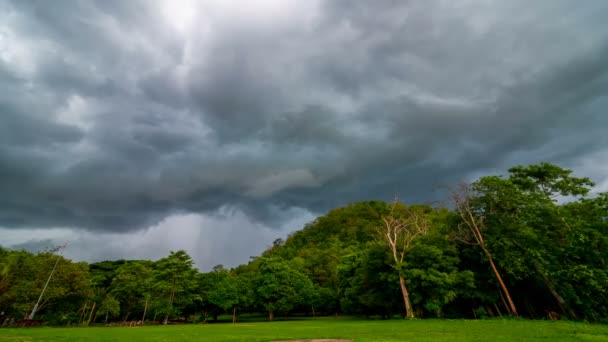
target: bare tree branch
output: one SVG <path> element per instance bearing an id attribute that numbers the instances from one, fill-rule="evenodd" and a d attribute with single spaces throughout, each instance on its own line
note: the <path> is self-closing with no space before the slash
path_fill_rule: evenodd
<path id="1" fill-rule="evenodd" d="M 508 290 L 496 266 L 491 253 L 485 243 L 484 236 L 484 216 L 474 212 L 474 210 L 471 204 L 471 198 L 472 198 L 470 186 L 465 183 L 461 183 L 456 190 L 452 189 L 451 191 L 451 199 L 455 209 L 461 217 L 462 221 L 468 228 L 469 233 L 474 237 L 476 245 L 480 246 L 490 265 L 493 271 L 495 276 L 499 283 L 503 293 L 507 300 L 508 304 L 507 308 L 511 314 L 518 316 L 517 310 Z M 459 225 L 459 231 L 461 226 Z"/>
<path id="2" fill-rule="evenodd" d="M 403 261 L 413 241 L 418 237 L 428 232 L 428 221 L 423 215 L 412 208 L 408 208 L 401 214 L 396 213 L 398 202 L 398 198 L 395 194 L 388 216 L 382 217 L 383 226 L 383 230 L 380 234 L 384 239 L 391 251 L 395 264 L 390 266 L 399 271 L 399 278 L 406 311 L 407 318 L 414 318 L 414 313 L 412 309 L 406 284 L 402 272 L 399 268 Z"/>

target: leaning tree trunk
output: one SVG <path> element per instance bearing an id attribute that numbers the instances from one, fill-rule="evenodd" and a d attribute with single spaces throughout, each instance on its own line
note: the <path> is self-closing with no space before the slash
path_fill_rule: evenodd
<path id="1" fill-rule="evenodd" d="M 169 307 L 169 308 L 167 312 L 163 321 L 163 325 L 167 325 L 170 313 L 173 307 L 173 303 L 175 294 L 175 290 L 173 289 L 172 289 L 170 294 Z"/>
<path id="2" fill-rule="evenodd" d="M 142 324 L 143 326 L 145 322 L 145 318 L 147 310 L 148 303 L 148 299 L 146 297 L 145 303 L 142 319 Z"/>
<path id="3" fill-rule="evenodd" d="M 414 318 L 414 313 L 411 307 L 410 299 L 408 290 L 407 290 L 404 277 L 401 274 L 399 277 L 401 290 L 403 296 L 406 313 L 406 317 L 409 318 Z"/>
<path id="4" fill-rule="evenodd" d="M 86 311 L 88 306 L 88 302 L 86 300 L 79 320 L 79 325 L 81 325 L 83 324 L 86 317 Z"/>
<path id="5" fill-rule="evenodd" d="M 567 304 L 561 295 L 557 291 L 555 287 L 545 273 L 539 261 L 534 259 L 533 264 L 538 274 L 540 274 L 542 278 L 543 282 L 549 291 L 556 301 L 559 307 L 563 314 L 569 314 L 571 317 L 576 318 L 576 314 L 570 307 L 566 308 Z"/>
<path id="6" fill-rule="evenodd" d="M 454 196 L 456 204 L 461 206 L 459 213 L 465 223 L 466 223 L 478 244 L 487 258 L 490 264 L 494 274 L 499 283 L 503 293 L 507 300 L 508 304 L 507 308 L 511 314 L 518 316 L 518 312 L 507 288 L 494 262 L 491 254 L 485 244 L 484 237 L 481 227 L 483 223 L 478 221 L 475 217 L 468 201 L 468 195 L 461 196 L 456 193 Z"/>
<path id="7" fill-rule="evenodd" d="M 93 302 L 93 304 L 91 310 L 89 314 L 89 317 L 87 321 L 87 325 L 88 327 L 91 323 L 94 316 L 96 312 L 96 302 Z"/>
<path id="8" fill-rule="evenodd" d="M 481 244 L 482 249 L 487 258 L 496 277 L 505 296 L 509 305 L 508 309 L 513 315 L 518 316 L 517 310 L 508 290 L 496 266 L 490 253 L 485 246 L 485 244 Z"/>

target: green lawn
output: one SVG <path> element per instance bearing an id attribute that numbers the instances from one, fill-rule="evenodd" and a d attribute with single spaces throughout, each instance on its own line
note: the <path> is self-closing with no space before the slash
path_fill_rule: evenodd
<path id="1" fill-rule="evenodd" d="M 608 341 L 608 326 L 570 322 L 511 320 L 417 320 L 412 321 L 396 320 L 379 321 L 346 319 L 325 318 L 313 320 L 285 321 L 274 322 L 205 324 L 137 327 L 43 328 L 0 329 L 0 341 L 193 341 L 268 341 L 282 339 L 313 338 L 337 338 L 352 339 L 357 342 L 374 341 L 552 341 Z"/>

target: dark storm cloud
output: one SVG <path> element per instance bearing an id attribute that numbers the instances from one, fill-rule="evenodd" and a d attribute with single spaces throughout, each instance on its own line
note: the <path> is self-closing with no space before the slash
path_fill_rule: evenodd
<path id="1" fill-rule="evenodd" d="M 608 84 L 608 33 L 605 22 L 608 6 L 604 1 L 485 2 L 377 1 L 282 2 L 234 6 L 221 2 L 197 2 L 185 11 L 195 16 L 189 26 L 182 17 L 169 18 L 161 2 L 111 1 L 73 2 L 13 1 L 0 4 L 0 189 L 0 227 L 71 227 L 102 231 L 129 231 L 152 225 L 170 214 L 194 212 L 213 213 L 222 208 L 238 208 L 252 219 L 279 226 L 294 207 L 318 213 L 353 200 L 388 199 L 397 191 L 406 201 L 431 201 L 439 196 L 433 188 L 486 172 L 498 172 L 514 164 L 550 160 L 576 169 L 579 159 L 608 151 L 606 102 Z"/>

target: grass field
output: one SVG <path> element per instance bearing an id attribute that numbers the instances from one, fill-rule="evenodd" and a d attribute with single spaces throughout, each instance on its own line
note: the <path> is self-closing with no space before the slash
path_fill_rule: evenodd
<path id="1" fill-rule="evenodd" d="M 0 341 L 174 341 L 268 341 L 285 339 L 324 338 L 336 338 L 351 339 L 357 342 L 374 341 L 554 341 L 608 341 L 608 326 L 570 322 L 511 320 L 417 320 L 411 321 L 397 320 L 377 321 L 325 318 L 315 320 L 222 324 L 206 324 L 138 327 L 41 328 L 0 329 Z"/>

